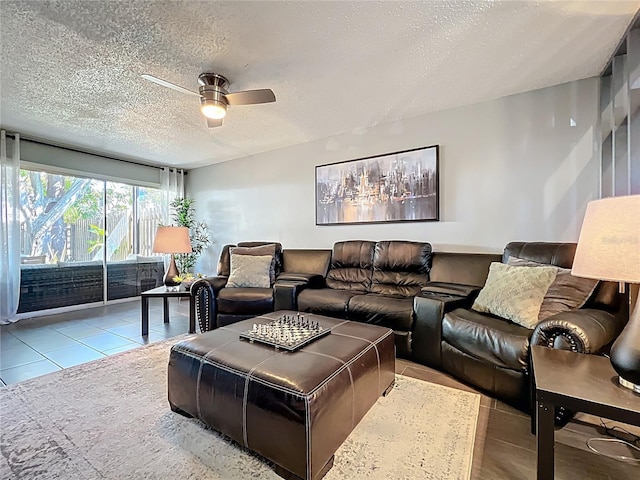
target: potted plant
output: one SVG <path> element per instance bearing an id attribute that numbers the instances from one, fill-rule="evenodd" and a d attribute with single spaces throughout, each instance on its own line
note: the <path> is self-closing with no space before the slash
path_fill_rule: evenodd
<path id="1" fill-rule="evenodd" d="M 185 197 L 176 197 L 170 204 L 173 210 L 172 218 L 176 225 L 189 228 L 192 253 L 181 254 L 177 254 L 175 258 L 178 270 L 184 274 L 191 271 L 195 265 L 198 258 L 204 250 L 211 242 L 205 221 L 195 221 L 195 210 L 194 206 L 195 200 Z"/>

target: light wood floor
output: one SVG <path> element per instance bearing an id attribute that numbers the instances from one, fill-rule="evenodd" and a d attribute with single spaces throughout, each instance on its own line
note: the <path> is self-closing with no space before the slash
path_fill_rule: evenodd
<path id="1" fill-rule="evenodd" d="M 171 324 L 163 324 L 160 301 L 152 301 L 150 313 L 151 332 L 148 337 L 140 337 L 140 300 L 129 302 L 35 318 L 0 328 L 0 373 L 12 383 L 91 360 L 123 350 L 185 333 L 188 327 L 188 302 L 171 301 Z M 472 480 L 532 480 L 536 478 L 536 453 L 535 436 L 530 433 L 530 416 L 492 398 L 482 394 L 480 413 L 475 442 L 472 476 Z M 640 480 L 640 466 L 621 462 L 591 452 L 586 445 L 588 438 L 605 436 L 603 430 L 598 427 L 600 419 L 579 414 L 574 421 L 556 433 L 556 479 L 561 480 Z M 442 372 L 399 358 L 396 363 L 397 373 L 467 391 L 476 391 Z M 632 456 L 632 451 L 604 444 L 607 452 Z M 630 427 L 636 435 L 640 435 L 640 428 Z"/>

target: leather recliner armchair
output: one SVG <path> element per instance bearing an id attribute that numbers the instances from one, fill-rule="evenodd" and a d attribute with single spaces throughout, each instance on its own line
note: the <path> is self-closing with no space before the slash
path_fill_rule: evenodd
<path id="1" fill-rule="evenodd" d="M 274 311 L 274 299 L 273 288 L 230 288 L 226 287 L 230 272 L 230 248 L 237 245 L 225 245 L 222 250 L 218 264 L 218 275 L 197 280 L 191 287 L 191 295 L 195 297 L 196 307 L 196 315 L 201 331 L 206 331 L 269 312 Z M 277 242 L 239 242 L 237 247 L 253 247 L 271 244 L 275 244 L 275 272 L 276 276 L 280 274 L 283 264 L 282 245 Z"/>
<path id="2" fill-rule="evenodd" d="M 619 313 L 621 303 L 616 284 L 609 282 L 600 282 L 584 306 L 575 310 L 561 312 L 547 318 L 532 329 L 527 328 L 493 315 L 471 310 L 472 297 L 462 309 L 453 302 L 451 308 L 447 308 L 443 299 L 429 298 L 416 298 L 420 338 L 429 339 L 430 348 L 438 351 L 425 352 L 420 359 L 423 363 L 447 372 L 460 379 L 518 407 L 528 410 L 530 402 L 529 352 L 531 345 L 539 345 L 585 353 L 598 353 L 606 349 L 623 329 L 625 320 Z M 505 247 L 501 261 L 506 264 L 510 257 L 571 269 L 576 247 L 574 243 L 511 242 Z M 441 316 L 434 315 L 439 304 Z M 447 299 L 456 297 L 455 291 Z M 455 277 L 448 280 L 455 282 Z"/>

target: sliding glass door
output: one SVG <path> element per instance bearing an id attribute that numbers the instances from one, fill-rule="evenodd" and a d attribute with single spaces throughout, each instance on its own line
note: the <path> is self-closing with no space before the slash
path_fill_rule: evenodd
<path id="1" fill-rule="evenodd" d="M 162 258 L 152 255 L 153 240 L 156 228 L 161 219 L 161 196 L 159 190 L 111 182 L 106 182 L 106 202 L 107 208 L 106 221 L 107 227 L 106 232 L 107 300 L 113 300 L 140 295 L 141 292 L 160 285 L 163 273 Z"/>
<path id="2" fill-rule="evenodd" d="M 161 195 L 158 189 L 41 171 L 22 170 L 20 174 L 21 188 L 21 290 L 18 313 L 139 296 L 141 291 L 160 285 L 164 271 L 162 258 L 151 254 L 153 235 L 161 216 Z"/>

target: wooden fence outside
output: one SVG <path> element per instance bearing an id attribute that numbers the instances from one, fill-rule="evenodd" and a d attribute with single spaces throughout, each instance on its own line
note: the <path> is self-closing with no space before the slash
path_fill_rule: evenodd
<path id="1" fill-rule="evenodd" d="M 102 229 L 104 220 L 102 216 L 91 219 L 79 219 L 75 224 L 64 224 L 64 234 L 65 240 L 64 253 L 61 258 L 53 259 L 45 252 L 41 253 L 47 257 L 45 263 L 50 263 L 54 261 L 83 262 L 102 259 L 103 254 L 101 248 L 106 240 L 92 230 L 92 224 Z M 133 253 L 134 233 L 132 215 L 125 213 L 107 215 L 107 234 L 116 231 L 116 227 L 122 227 L 117 229 L 118 234 L 121 238 L 110 237 L 109 242 L 115 242 L 114 251 L 109 257 L 108 261 L 116 261 L 125 260 L 129 254 Z M 139 242 L 137 255 L 148 256 L 153 255 L 152 249 L 154 237 L 158 224 L 162 222 L 162 216 L 157 212 L 151 212 L 153 215 L 146 215 L 138 220 L 138 234 Z M 31 246 L 28 241 L 27 231 L 22 230 L 21 244 L 24 250 L 23 256 L 31 256 Z M 127 225 L 119 225 L 124 221 Z"/>
<path id="2" fill-rule="evenodd" d="M 68 225 L 69 239 L 67 246 L 69 257 L 73 261 L 89 261 L 93 259 L 98 249 L 90 251 L 92 243 L 99 239 L 91 230 L 90 225 L 102 225 L 102 219 L 81 219 L 74 225 Z M 156 229 L 162 219 L 158 217 L 143 218 L 138 221 L 139 255 L 148 256 L 153 255 L 152 248 Z M 133 253 L 134 237 L 133 221 L 130 215 L 124 220 L 127 224 L 125 235 L 119 240 L 115 239 L 118 246 L 108 260 L 112 261 L 125 260 L 129 254 Z M 123 215 L 107 215 L 107 234 L 114 231 L 116 227 L 123 219 Z M 100 245 L 105 240 L 100 239 Z"/>

